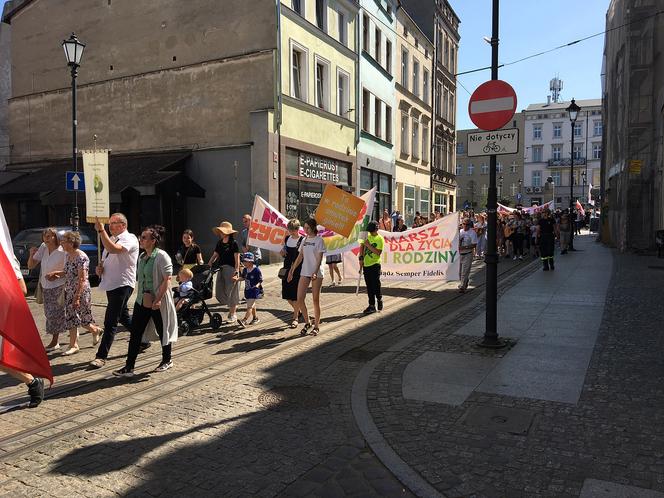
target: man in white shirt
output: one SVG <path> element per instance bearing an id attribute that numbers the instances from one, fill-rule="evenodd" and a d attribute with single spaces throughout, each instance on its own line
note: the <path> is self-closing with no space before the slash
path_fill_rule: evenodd
<path id="1" fill-rule="evenodd" d="M 459 233 L 460 273 L 460 283 L 458 287 L 460 293 L 465 293 L 469 283 L 469 277 L 475 248 L 478 242 L 477 235 L 473 227 L 473 222 L 467 218 L 463 220 L 463 227 Z"/>
<path id="2" fill-rule="evenodd" d="M 104 321 L 104 333 L 95 359 L 89 365 L 94 368 L 100 368 L 104 366 L 114 339 L 118 321 L 128 329 L 131 325 L 131 319 L 128 311 L 127 304 L 136 283 L 136 268 L 139 251 L 139 242 L 135 235 L 127 231 L 127 218 L 121 213 L 113 213 L 109 220 L 109 235 L 100 221 L 96 222 L 95 226 L 104 249 L 101 260 L 96 269 L 96 274 L 102 278 L 98 288 L 105 290 L 107 295 L 107 306 Z"/>

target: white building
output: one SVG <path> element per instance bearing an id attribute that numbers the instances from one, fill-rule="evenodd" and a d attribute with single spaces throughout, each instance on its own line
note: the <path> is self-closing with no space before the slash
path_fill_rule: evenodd
<path id="1" fill-rule="evenodd" d="M 556 207 L 567 208 L 570 202 L 570 176 L 572 127 L 568 114 L 565 110 L 571 103 L 567 101 L 529 105 L 523 112 L 525 117 L 524 128 L 524 205 L 547 202 L 554 198 Z M 578 199 L 585 204 L 588 200 L 588 192 L 590 183 L 598 192 L 600 183 L 600 166 L 602 150 L 602 99 L 576 100 L 576 103 L 581 108 L 574 127 L 573 199 Z"/>

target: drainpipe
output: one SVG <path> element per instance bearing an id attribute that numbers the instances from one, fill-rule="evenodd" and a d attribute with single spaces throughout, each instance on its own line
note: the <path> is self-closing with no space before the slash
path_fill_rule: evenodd
<path id="1" fill-rule="evenodd" d="M 277 136 L 277 145 L 278 193 L 277 193 L 279 209 L 282 209 L 281 180 L 282 176 L 281 161 L 281 132 L 280 130 L 282 122 L 282 65 L 281 61 L 282 57 L 281 28 L 281 0 L 275 0 L 277 37 L 275 87 L 275 114 L 274 125 Z M 271 160 L 272 166 L 275 162 Z"/>
<path id="2" fill-rule="evenodd" d="M 355 109 L 354 111 L 355 117 L 354 121 L 355 125 L 356 171 L 355 178 L 355 194 L 359 196 L 360 172 L 360 166 L 358 156 L 359 151 L 360 133 L 359 117 L 361 84 L 360 77 L 360 58 L 361 54 L 359 38 L 360 40 L 360 22 L 362 9 L 361 7 L 355 19 L 355 45 L 354 47 L 356 55 L 355 70 Z"/>

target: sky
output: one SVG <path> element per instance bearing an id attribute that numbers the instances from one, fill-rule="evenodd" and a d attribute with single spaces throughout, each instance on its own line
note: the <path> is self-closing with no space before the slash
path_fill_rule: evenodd
<path id="1" fill-rule="evenodd" d="M 499 63 L 506 63 L 603 31 L 605 27 L 605 16 L 610 0 L 559 0 L 555 2 L 524 0 L 502 0 L 500 4 Z M 517 95 L 517 112 L 532 104 L 545 102 L 549 91 L 549 81 L 557 75 L 563 82 L 562 100 L 601 98 L 601 71 L 604 37 L 601 35 L 583 42 L 514 65 L 499 69 L 498 77 L 512 85 Z M 448 0 L 460 19 L 460 39 L 458 72 L 491 65 L 491 46 L 483 40 L 484 36 L 491 37 L 491 16 L 492 0 Z M 475 88 L 491 78 L 490 70 L 458 76 L 457 100 L 457 129 L 475 128 L 468 115 L 468 101 Z"/>
<path id="2" fill-rule="evenodd" d="M 558 0 L 554 2 L 527 0 L 501 0 L 500 5 L 500 32 L 499 59 L 501 63 L 508 62 L 573 41 L 586 36 L 601 32 L 605 29 L 605 16 L 610 0 Z M 531 104 L 545 102 L 549 92 L 549 82 L 555 75 L 563 80 L 562 100 L 601 98 L 601 84 L 600 77 L 604 36 L 600 36 L 499 70 L 499 78 L 511 84 L 517 93 L 517 112 Z M 462 72 L 480 67 L 489 66 L 491 62 L 491 46 L 482 39 L 491 36 L 491 10 L 492 0 L 448 0 L 461 20 L 458 71 Z M 490 70 L 458 76 L 457 129 L 474 128 L 467 111 L 469 97 L 476 87 L 490 78 Z M 1 6 L 6 0 L 0 0 Z"/>

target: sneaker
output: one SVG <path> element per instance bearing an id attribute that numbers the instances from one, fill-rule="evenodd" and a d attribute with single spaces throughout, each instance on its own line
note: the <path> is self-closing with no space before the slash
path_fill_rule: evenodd
<path id="1" fill-rule="evenodd" d="M 44 399 L 44 380 L 41 378 L 34 378 L 32 382 L 28 386 L 28 392 L 30 399 L 28 407 L 33 408 L 37 407 Z"/>
<path id="2" fill-rule="evenodd" d="M 118 370 L 112 372 L 113 376 L 119 377 L 130 378 L 134 376 L 134 374 L 133 370 L 129 369 L 126 366 Z"/>
<path id="3" fill-rule="evenodd" d="M 164 372 L 169 369 L 173 366 L 173 361 L 169 361 L 167 362 L 163 362 L 153 371 L 158 372 Z"/>
<path id="4" fill-rule="evenodd" d="M 519 260 L 523 260 L 523 256 L 522 255 L 518 257 Z"/>
<path id="5" fill-rule="evenodd" d="M 362 312 L 365 314 L 369 314 L 377 312 L 375 306 L 371 305 L 370 305 Z"/>
<path id="6" fill-rule="evenodd" d="M 236 315 L 229 315 L 226 323 L 230 324 L 234 323 L 238 321 L 238 319 Z"/>
<path id="7" fill-rule="evenodd" d="M 73 347 L 71 348 L 70 348 L 63 353 L 62 352 L 63 356 L 67 356 L 75 354 L 79 352 L 79 347 Z"/>
<path id="8" fill-rule="evenodd" d="M 140 349 L 139 350 L 139 354 L 144 352 L 151 347 L 151 343 L 149 342 L 145 343 L 141 343 Z"/>
<path id="9" fill-rule="evenodd" d="M 253 318 L 251 322 L 248 324 L 253 325 L 260 323 L 260 319 L 258 317 L 254 317 L 256 318 Z"/>
<path id="10" fill-rule="evenodd" d="M 97 369 L 101 368 L 105 365 L 106 361 L 105 359 L 100 358 L 96 358 L 96 359 L 91 362 L 90 362 L 89 366 L 95 369 Z"/>
<path id="11" fill-rule="evenodd" d="M 383 309 L 383 302 L 382 300 L 378 300 L 377 303 L 377 307 L 378 311 L 382 311 Z"/>
<path id="12" fill-rule="evenodd" d="M 512 260 L 513 258 L 513 261 L 515 261 L 517 260 L 517 256 L 513 256 Z"/>
<path id="13" fill-rule="evenodd" d="M 246 323 L 241 319 L 237 319 L 236 321 L 239 326 L 243 329 L 246 328 Z"/>
<path id="14" fill-rule="evenodd" d="M 53 352 L 57 351 L 61 349 L 61 345 L 60 344 L 56 344 L 56 345 L 50 347 L 46 347 L 45 350 L 47 352 Z"/>

